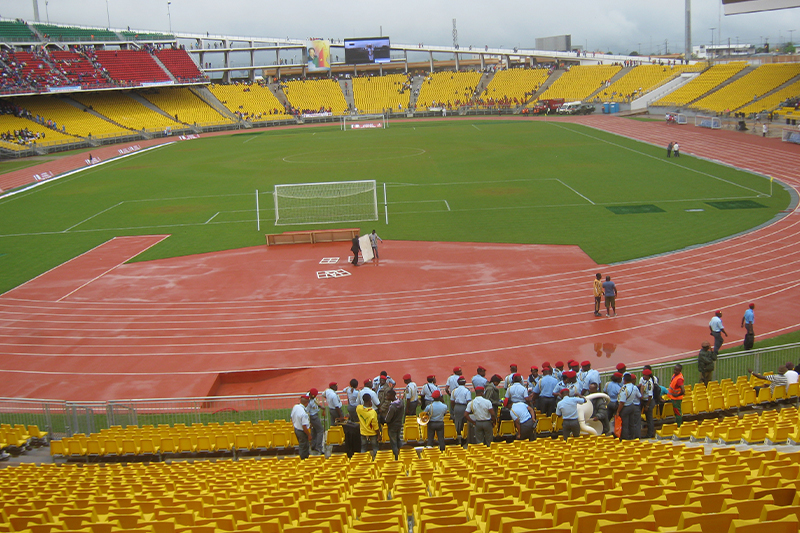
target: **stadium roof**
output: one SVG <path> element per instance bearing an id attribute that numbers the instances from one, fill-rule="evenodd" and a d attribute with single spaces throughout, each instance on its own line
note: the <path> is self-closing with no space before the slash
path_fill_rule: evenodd
<path id="1" fill-rule="evenodd" d="M 724 8 L 725 14 L 729 15 L 760 12 L 800 7 L 800 0 L 722 0 Z"/>

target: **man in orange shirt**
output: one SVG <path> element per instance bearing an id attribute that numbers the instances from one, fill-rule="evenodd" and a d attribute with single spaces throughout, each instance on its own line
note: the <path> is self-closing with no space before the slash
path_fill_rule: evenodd
<path id="1" fill-rule="evenodd" d="M 677 426 L 681 427 L 682 421 L 682 414 L 681 405 L 685 394 L 684 379 L 682 372 L 682 364 L 676 363 L 673 370 L 673 375 L 671 379 L 667 394 L 668 401 L 672 404 Z"/>

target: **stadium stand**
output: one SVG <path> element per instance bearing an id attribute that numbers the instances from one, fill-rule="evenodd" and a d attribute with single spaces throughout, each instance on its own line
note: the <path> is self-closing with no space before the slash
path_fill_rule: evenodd
<path id="1" fill-rule="evenodd" d="M 380 113 L 386 110 L 407 110 L 410 102 L 411 85 L 409 77 L 403 74 L 391 74 L 382 76 L 365 76 L 352 78 L 352 85 L 355 108 L 361 113 Z"/>
<path id="2" fill-rule="evenodd" d="M 455 108 L 467 104 L 473 100 L 476 88 L 482 76 L 480 72 L 459 72 L 443 71 L 433 73 L 428 75 L 421 86 L 415 106 L 419 109 L 425 109 L 431 107 L 442 107 Z"/>
<path id="3" fill-rule="evenodd" d="M 83 56 L 76 52 L 55 50 L 49 53 L 52 62 L 70 82 L 80 86 L 84 89 L 100 88 L 112 85 L 100 69 L 97 68 Z"/>
<path id="4" fill-rule="evenodd" d="M 21 21 L 8 21 L 0 21 L 0 40 L 7 42 L 25 42 L 38 41 L 38 37 L 34 34 L 26 23 Z"/>
<path id="5" fill-rule="evenodd" d="M 157 90 L 153 90 L 141 93 L 146 99 L 170 115 L 176 117 L 176 121 L 191 124 L 217 124 L 232 123 L 233 120 L 220 114 L 187 88 L 164 88 Z"/>
<path id="6" fill-rule="evenodd" d="M 494 75 L 477 102 L 479 106 L 485 108 L 519 106 L 532 97 L 546 80 L 549 74 L 547 69 L 516 68 L 497 71 Z"/>
<path id="7" fill-rule="evenodd" d="M 721 113 L 734 111 L 749 102 L 755 102 L 761 96 L 775 89 L 800 74 L 800 65 L 793 63 L 775 63 L 762 65 L 738 79 L 703 98 L 692 103 L 689 107 L 694 109 L 705 110 Z"/>
<path id="8" fill-rule="evenodd" d="M 603 89 L 594 96 L 593 101 L 624 102 L 637 98 L 655 89 L 685 72 L 694 72 L 702 70 L 708 66 L 704 63 L 698 63 L 694 65 L 671 65 L 645 64 L 636 66 L 629 72 L 608 87 Z"/>
<path id="9" fill-rule="evenodd" d="M 48 127 L 31 119 L 18 117 L 11 114 L 0 115 L 0 140 L 2 147 L 17 151 L 24 149 L 35 142 L 38 144 L 50 144 L 64 142 L 72 142 L 76 140 L 75 137 Z M 57 128 L 61 129 L 61 124 L 57 124 Z"/>
<path id="10" fill-rule="evenodd" d="M 178 82 L 187 82 L 206 81 L 205 77 L 199 70 L 185 50 L 179 49 L 168 48 L 154 51 L 155 55 L 174 76 Z"/>
<path id="11" fill-rule="evenodd" d="M 620 442 L 610 437 L 561 440 L 542 439 L 532 442 L 495 443 L 491 448 L 480 446 L 403 450 L 396 461 L 390 451 L 379 451 L 374 460 L 367 454 L 315 456 L 303 461 L 296 457 L 270 457 L 259 460 L 128 463 L 127 454 L 136 447 L 129 439 L 77 442 L 70 449 L 115 456 L 127 463 L 110 463 L 101 468 L 81 465 L 29 464 L 1 469 L 0 482 L 6 490 L 1 524 L 10 530 L 161 531 L 278 531 L 290 533 L 369 531 L 399 533 L 416 532 L 511 533 L 515 531 L 632 532 L 636 529 L 655 531 L 726 531 L 740 533 L 797 531 L 798 522 L 797 454 L 726 447 L 710 450 L 665 442 Z M 193 457 L 192 442 L 165 436 L 158 444 L 176 457 Z M 235 447 L 237 443 L 219 439 L 224 448 Z M 567 460 L 569 468 L 557 468 Z"/>
<path id="12" fill-rule="evenodd" d="M 258 84 L 244 84 L 218 85 L 212 84 L 208 88 L 216 98 L 232 112 L 241 118 L 248 121 L 271 120 L 284 120 L 292 117 L 286 113 L 283 105 L 269 89 Z"/>
<path id="13" fill-rule="evenodd" d="M 166 40 L 170 41 L 175 40 L 174 35 L 158 33 L 129 31 L 122 31 L 118 33 L 126 40 L 141 41 L 159 41 Z"/>
<path id="14" fill-rule="evenodd" d="M 8 93 L 33 92 L 45 91 L 50 87 L 69 85 L 69 80 L 60 73 L 58 69 L 50 65 L 46 53 L 39 50 L 34 53 L 26 51 L 10 51 L 2 50 L 0 54 L 0 61 L 2 61 L 3 73 L 0 89 Z"/>
<path id="15" fill-rule="evenodd" d="M 782 103 L 791 97 L 795 97 L 800 94 L 800 81 L 796 81 L 788 86 L 770 93 L 756 101 L 742 107 L 736 111 L 747 114 L 763 112 L 771 112 L 777 110 Z M 790 110 L 794 111 L 794 107 Z M 780 112 L 779 115 L 784 113 Z"/>
<path id="16" fill-rule="evenodd" d="M 43 36 L 45 40 L 63 42 L 94 41 L 119 41 L 119 38 L 115 32 L 96 28 L 92 29 L 67 26 L 61 26 L 37 23 L 32 25 L 37 32 Z"/>
<path id="17" fill-rule="evenodd" d="M 748 66 L 746 62 L 730 62 L 732 63 L 718 64 L 713 66 L 682 86 L 654 102 L 650 105 L 657 106 L 684 106 L 707 93 L 737 74 Z"/>
<path id="18" fill-rule="evenodd" d="M 298 81 L 288 81 L 283 90 L 294 110 L 301 114 L 312 113 L 329 112 L 335 115 L 344 114 L 348 107 L 338 83 L 331 79 L 310 79 Z"/>
<path id="19" fill-rule="evenodd" d="M 152 131 L 176 126 L 174 119 L 169 118 L 151 109 L 131 98 L 124 92 L 99 92 L 97 93 L 77 93 L 73 95 L 75 100 L 101 114 L 130 129 L 139 131 L 143 130 Z"/>
<path id="20" fill-rule="evenodd" d="M 600 85 L 613 78 L 623 67 L 616 65 L 600 65 L 582 66 L 573 66 L 558 78 L 543 93 L 539 95 L 538 99 L 552 99 L 563 98 L 566 102 L 581 100 L 586 98 L 598 89 Z"/>
<path id="21" fill-rule="evenodd" d="M 158 65 L 147 51 L 141 50 L 98 50 L 94 52 L 97 60 L 113 79 L 130 83 L 134 85 L 163 82 L 167 83 L 171 81 L 169 75 Z"/>
<path id="22" fill-rule="evenodd" d="M 85 112 L 55 96 L 35 96 L 15 99 L 15 103 L 29 111 L 32 115 L 37 115 L 55 121 L 59 128 L 64 127 L 68 133 L 84 137 L 93 136 L 97 138 L 128 134 L 130 131 L 91 113 Z"/>

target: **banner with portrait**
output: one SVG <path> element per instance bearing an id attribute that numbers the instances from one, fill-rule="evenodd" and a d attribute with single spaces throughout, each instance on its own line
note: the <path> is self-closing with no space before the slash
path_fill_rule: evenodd
<path id="1" fill-rule="evenodd" d="M 310 72 L 330 71 L 330 41 L 326 40 L 315 40 L 307 42 L 306 52 L 307 70 Z"/>

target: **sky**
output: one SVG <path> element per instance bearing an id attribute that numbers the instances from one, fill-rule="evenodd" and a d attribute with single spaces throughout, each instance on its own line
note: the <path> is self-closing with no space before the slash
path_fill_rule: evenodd
<path id="1" fill-rule="evenodd" d="M 306 2 L 262 0 L 168 0 L 137 0 L 38 0 L 41 21 L 104 27 L 121 28 L 166 31 L 184 32 L 301 39 L 312 37 L 336 39 L 388 35 L 394 43 L 451 45 L 453 41 L 452 19 L 456 18 L 459 47 L 480 46 L 533 49 L 537 37 L 571 34 L 573 46 L 580 45 L 591 51 L 626 53 L 636 50 L 643 54 L 684 51 L 684 0 L 564 0 L 555 3 L 538 0 L 503 0 L 499 2 L 471 0 L 407 0 L 401 3 L 394 0 L 310 0 Z M 692 0 L 692 43 L 698 45 L 714 42 L 749 43 L 760 46 L 765 38 L 772 44 L 800 40 L 800 21 L 800 8 L 770 12 L 729 16 L 721 15 L 720 0 Z M 33 0 L 0 0 L 0 17 L 33 20 Z"/>

